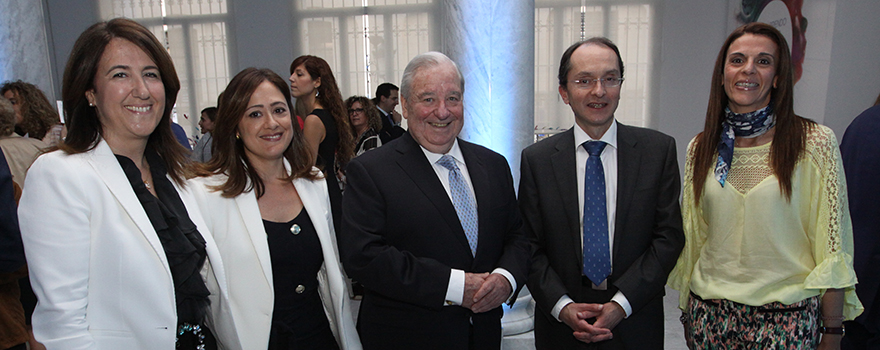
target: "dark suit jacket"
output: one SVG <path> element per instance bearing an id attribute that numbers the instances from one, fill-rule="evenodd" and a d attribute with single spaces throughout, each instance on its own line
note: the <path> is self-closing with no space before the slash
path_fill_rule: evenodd
<path id="1" fill-rule="evenodd" d="M 848 127 L 840 145 L 841 155 L 846 176 L 853 229 L 854 251 L 854 268 L 858 277 L 857 294 L 865 309 L 864 313 L 855 319 L 873 332 L 880 333 L 880 261 L 880 221 L 876 218 L 880 210 L 880 202 L 876 199 L 880 192 L 880 183 L 876 180 L 880 174 L 880 123 L 880 106 L 875 106 L 861 113 Z"/>
<path id="2" fill-rule="evenodd" d="M 365 153 L 350 162 L 347 169 L 348 184 L 344 193 L 342 229 L 337 232 L 341 260 L 349 276 L 363 284 L 365 291 L 359 313 L 358 328 L 364 349 L 468 349 L 471 320 L 473 325 L 473 339 L 477 349 L 499 349 L 501 339 L 500 319 L 502 315 L 501 307 L 482 314 L 474 314 L 461 306 L 443 306 L 451 268 L 477 273 L 489 272 L 500 266 L 513 274 L 519 288 L 524 284 L 528 273 L 531 248 L 521 229 L 521 220 L 517 209 L 512 178 L 506 160 L 500 155 L 481 146 L 458 140 L 469 171 L 478 205 L 479 223 L 479 238 L 476 256 L 472 256 L 463 230 L 452 203 L 423 152 L 410 134 L 406 134 L 394 142 Z"/>
<path id="3" fill-rule="evenodd" d="M 381 110 L 377 108 L 377 112 L 378 112 L 382 121 L 382 129 L 378 132 L 383 145 L 403 135 L 406 131 L 401 127 L 393 124 L 391 115 L 386 114 Z"/>
<path id="4" fill-rule="evenodd" d="M 18 219 L 16 200 L 15 202 L 12 174 L 1 149 L 0 152 L 0 273 L 10 273 L 16 271 L 25 264 L 25 259 Z"/>
<path id="5" fill-rule="evenodd" d="M 608 291 L 596 291 L 582 284 L 582 229 L 580 225 L 574 138 L 572 129 L 544 140 L 525 149 L 522 153 L 519 199 L 526 232 L 535 245 L 536 250 L 529 279 L 529 288 L 537 303 L 535 332 L 537 349 L 571 349 L 586 346 L 575 339 L 570 328 L 549 314 L 562 295 L 568 294 L 576 303 L 606 303 L 620 289 L 632 306 L 633 314 L 613 329 L 614 339 L 606 343 L 603 348 L 639 349 L 662 348 L 664 331 L 662 301 L 667 276 L 674 266 L 684 244 L 679 202 L 680 182 L 674 139 L 657 131 L 618 124 L 618 183 L 612 268 Z"/>

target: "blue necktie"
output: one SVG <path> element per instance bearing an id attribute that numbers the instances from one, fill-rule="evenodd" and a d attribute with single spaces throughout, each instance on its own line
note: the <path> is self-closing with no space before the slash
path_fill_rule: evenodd
<path id="1" fill-rule="evenodd" d="M 476 208 L 476 202 L 453 157 L 447 154 L 442 156 L 436 163 L 449 170 L 449 183 L 452 197 L 452 201 L 459 219 L 468 241 L 472 255 L 475 255 L 478 239 L 478 216 Z"/>
<path id="2" fill-rule="evenodd" d="M 600 285 L 610 273 L 611 269 L 606 202 L 606 192 L 604 170 L 600 158 L 601 154 L 607 143 L 599 141 L 589 141 L 582 144 L 589 154 L 586 164 L 584 182 L 583 234 L 583 273 L 596 285 Z"/>

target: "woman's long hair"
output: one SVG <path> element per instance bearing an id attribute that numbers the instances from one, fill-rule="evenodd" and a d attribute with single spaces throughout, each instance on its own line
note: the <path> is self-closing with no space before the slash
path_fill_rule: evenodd
<path id="1" fill-rule="evenodd" d="M 295 123 L 295 115 L 291 109 L 291 98 L 286 81 L 269 69 L 259 69 L 251 67 L 240 72 L 232 79 L 224 92 L 219 96 L 218 111 L 215 121 L 215 128 L 212 133 L 213 141 L 213 154 L 211 160 L 201 168 L 199 176 L 208 176 L 220 173 L 228 175 L 228 179 L 224 184 L 216 186 L 215 190 L 222 191 L 222 196 L 229 198 L 235 197 L 245 192 L 255 190 L 258 199 L 265 193 L 265 185 L 246 155 L 243 141 L 236 137 L 239 124 L 244 116 L 254 91 L 265 81 L 272 83 L 284 96 L 290 112 L 292 140 L 282 155 L 290 164 L 291 172 L 286 180 L 291 181 L 297 178 L 315 179 L 318 174 L 311 171 L 314 162 L 301 130 Z"/>
<path id="2" fill-rule="evenodd" d="M 378 110 L 369 98 L 362 96 L 350 96 L 344 103 L 346 110 L 350 110 L 355 102 L 359 102 L 364 110 L 364 114 L 366 117 L 368 127 L 377 132 L 381 130 L 382 126 L 382 122 L 380 118 Z M 351 124 L 351 129 L 356 138 L 360 136 L 354 126 Z"/>
<path id="3" fill-rule="evenodd" d="M 20 124 L 15 125 L 15 129 L 23 134 L 21 136 L 27 135 L 32 138 L 43 139 L 48 131 L 56 124 L 60 123 L 60 119 L 58 114 L 52 104 L 41 90 L 37 86 L 20 80 L 4 83 L 0 88 L 0 94 L 4 94 L 9 90 L 17 97 L 16 104 L 20 105 L 19 109 L 21 114 L 22 120 Z"/>
<path id="4" fill-rule="evenodd" d="M 103 132 L 103 127 L 98 118 L 96 107 L 90 106 L 85 93 L 94 88 L 94 78 L 105 49 L 112 39 L 119 38 L 128 41 L 143 50 L 158 68 L 165 92 L 164 111 L 159 123 L 147 140 L 147 149 L 152 149 L 161 157 L 169 175 L 178 184 L 184 184 L 184 178 L 192 174 L 187 150 L 177 140 L 171 128 L 171 115 L 180 87 L 180 83 L 171 58 L 166 49 L 147 28 L 129 19 L 116 18 L 109 21 L 94 24 L 81 34 L 75 43 L 66 66 L 63 78 L 62 95 L 68 130 L 67 136 L 57 147 L 69 154 L 83 153 L 94 148 Z"/>
<path id="5" fill-rule="evenodd" d="M 722 123 L 726 117 L 725 112 L 729 99 L 722 84 L 728 48 L 735 40 L 746 34 L 760 35 L 769 38 L 777 45 L 778 56 L 776 67 L 777 84 L 771 91 L 771 102 L 776 121 L 773 143 L 770 148 L 770 166 L 779 181 L 780 189 L 787 199 L 791 198 L 792 188 L 791 178 L 796 164 L 804 151 L 806 143 L 806 135 L 816 123 L 798 116 L 793 111 L 793 68 L 789 46 L 780 32 L 771 26 L 763 23 L 754 22 L 739 27 L 730 34 L 718 54 L 714 69 L 704 128 L 695 141 L 695 156 L 693 169 L 694 193 L 697 204 L 700 201 L 704 185 L 710 169 L 714 169 L 717 159 L 717 147 L 721 137 Z"/>
<path id="6" fill-rule="evenodd" d="M 339 135 L 336 147 L 336 160 L 341 164 L 345 164 L 354 156 L 354 143 L 356 142 L 354 134 L 351 132 L 351 128 L 347 113 L 343 106 L 343 101 L 333 74 L 327 62 L 323 59 L 319 57 L 308 55 L 297 57 L 291 64 L 289 73 L 293 74 L 296 68 L 303 64 L 312 80 L 321 79 L 321 85 L 316 89 L 318 93 L 317 100 L 333 117 L 336 123 L 336 128 Z M 325 164 L 328 168 L 327 173 L 333 175 L 333 164 Z"/>

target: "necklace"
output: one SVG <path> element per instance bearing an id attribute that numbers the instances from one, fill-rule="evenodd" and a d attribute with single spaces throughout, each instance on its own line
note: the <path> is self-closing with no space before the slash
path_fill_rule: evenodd
<path id="1" fill-rule="evenodd" d="M 148 190 L 151 190 L 152 188 L 151 184 L 146 180 L 143 180 L 143 182 L 145 186 Z"/>

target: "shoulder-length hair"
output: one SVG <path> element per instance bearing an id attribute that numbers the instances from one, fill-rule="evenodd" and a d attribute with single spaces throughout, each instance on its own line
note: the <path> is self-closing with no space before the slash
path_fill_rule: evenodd
<path id="1" fill-rule="evenodd" d="M 231 80 L 226 89 L 219 97 L 218 108 L 213 134 L 213 154 L 211 160 L 203 166 L 200 176 L 206 176 L 223 173 L 229 177 L 224 184 L 216 186 L 213 190 L 222 191 L 222 197 L 231 198 L 252 190 L 256 191 L 257 199 L 265 193 L 265 185 L 246 155 L 243 141 L 236 137 L 239 124 L 245 114 L 254 91 L 265 81 L 271 82 L 284 96 L 289 112 L 292 105 L 290 93 L 286 81 L 269 69 L 259 69 L 251 67 L 240 72 Z M 317 179 L 318 174 L 312 172 L 313 159 L 300 128 L 294 125 L 294 113 L 290 111 L 292 140 L 282 155 L 289 162 L 291 169 L 290 175 L 284 180 L 291 181 L 297 178 Z"/>
<path id="2" fill-rule="evenodd" d="M 350 110 L 355 102 L 359 102 L 364 110 L 365 115 L 367 118 L 367 123 L 369 127 L 378 132 L 382 127 L 382 122 L 377 109 L 371 99 L 363 96 L 350 96 L 344 103 L 346 110 Z M 355 127 L 351 125 L 352 132 L 355 137 L 359 136 Z"/>
<path id="3" fill-rule="evenodd" d="M 290 69 L 292 75 L 297 67 L 304 65 L 305 69 L 313 80 L 321 78 L 321 84 L 317 89 L 318 95 L 316 98 L 321 105 L 332 115 L 336 123 L 336 128 L 339 135 L 338 142 L 336 146 L 336 160 L 342 164 L 346 163 L 354 156 L 354 147 L 355 137 L 351 130 L 347 112 L 343 106 L 343 101 L 333 74 L 330 67 L 326 61 L 319 57 L 309 55 L 305 55 L 296 58 L 291 64 Z M 333 164 L 327 164 L 328 170 L 329 176 L 333 176 Z M 312 111 L 305 111 L 304 117 Z"/>
<path id="4" fill-rule="evenodd" d="M 729 48 L 734 41 L 746 34 L 760 35 L 769 38 L 777 45 L 776 75 L 778 84 L 771 91 L 771 102 L 776 121 L 775 132 L 770 150 L 770 166 L 774 174 L 778 179 L 781 191 L 786 198 L 790 200 L 792 189 L 791 178 L 795 167 L 805 149 L 807 134 L 816 123 L 796 115 L 793 109 L 793 66 L 789 47 L 783 35 L 773 27 L 765 23 L 753 22 L 739 27 L 730 34 L 718 54 L 714 69 L 704 128 L 695 141 L 695 154 L 693 170 L 694 196 L 699 203 L 708 172 L 713 169 L 717 158 L 717 146 L 720 140 L 725 112 L 729 99 L 722 84 L 725 65 Z"/>
<path id="5" fill-rule="evenodd" d="M 0 88 L 0 94 L 4 94 L 8 91 L 12 91 L 17 98 L 16 103 L 20 105 L 19 109 L 22 117 L 22 122 L 14 127 L 32 138 L 40 139 L 44 138 L 47 132 L 51 129 L 53 125 L 60 123 L 60 118 L 55 108 L 42 91 L 37 86 L 20 80 L 4 83 Z"/>
<path id="6" fill-rule="evenodd" d="M 165 92 L 164 111 L 160 122 L 148 138 L 147 148 L 159 153 L 170 176 L 179 184 L 183 184 L 184 178 L 190 174 L 189 162 L 186 149 L 178 143 L 171 128 L 171 115 L 180 86 L 179 80 L 171 58 L 166 49 L 147 28 L 129 19 L 116 18 L 109 21 L 96 23 L 84 31 L 75 43 L 67 63 L 63 77 L 62 96 L 68 131 L 67 137 L 59 144 L 59 148 L 69 154 L 83 153 L 94 148 L 103 132 L 103 127 L 98 118 L 96 107 L 89 106 L 85 92 L 95 88 L 94 81 L 99 63 L 108 44 L 115 38 L 123 39 L 135 45 L 145 52 L 157 66 Z"/>

